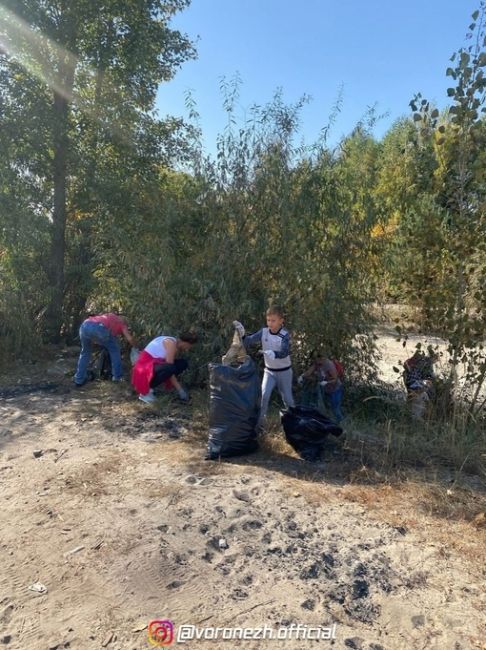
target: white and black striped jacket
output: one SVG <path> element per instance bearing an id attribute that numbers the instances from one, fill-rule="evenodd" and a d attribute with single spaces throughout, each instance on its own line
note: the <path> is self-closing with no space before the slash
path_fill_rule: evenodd
<path id="1" fill-rule="evenodd" d="M 275 371 L 281 371 L 289 369 L 291 366 L 290 352 L 291 344 L 290 334 L 283 326 L 277 333 L 272 333 L 268 327 L 264 327 L 255 333 L 248 335 L 243 338 L 243 344 L 247 350 L 252 346 L 261 343 L 262 351 L 271 350 L 275 351 L 275 359 L 270 359 L 265 356 L 265 367 L 270 370 Z"/>

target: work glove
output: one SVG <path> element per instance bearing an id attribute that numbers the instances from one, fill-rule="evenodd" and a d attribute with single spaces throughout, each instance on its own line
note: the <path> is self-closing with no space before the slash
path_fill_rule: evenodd
<path id="1" fill-rule="evenodd" d="M 304 382 L 304 377 L 302 373 L 297 379 L 297 382 L 299 386 L 302 386 Z"/>
<path id="2" fill-rule="evenodd" d="M 237 320 L 233 321 L 233 326 L 238 332 L 241 338 L 243 338 L 245 335 L 245 330 L 244 326 L 238 321 Z"/>
<path id="3" fill-rule="evenodd" d="M 135 347 L 132 347 L 130 353 L 130 361 L 132 365 L 135 365 L 138 359 L 138 357 L 140 353 L 139 349 Z"/>
<path id="4" fill-rule="evenodd" d="M 189 399 L 189 395 L 187 392 L 184 388 L 180 388 L 178 391 L 178 396 L 180 400 L 184 402 L 188 402 L 190 398 Z"/>
<path id="5" fill-rule="evenodd" d="M 275 352 L 272 350 L 265 350 L 264 349 L 263 354 L 267 360 L 268 359 L 274 360 L 275 358 Z"/>

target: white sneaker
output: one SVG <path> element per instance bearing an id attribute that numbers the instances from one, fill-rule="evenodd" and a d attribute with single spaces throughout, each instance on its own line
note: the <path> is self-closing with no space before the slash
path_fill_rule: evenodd
<path id="1" fill-rule="evenodd" d="M 144 395 L 140 394 L 139 396 L 139 400 L 149 404 L 155 402 L 156 398 L 152 389 L 151 388 L 148 394 Z"/>

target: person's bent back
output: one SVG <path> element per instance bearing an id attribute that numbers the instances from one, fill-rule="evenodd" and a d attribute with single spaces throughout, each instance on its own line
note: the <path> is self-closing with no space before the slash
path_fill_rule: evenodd
<path id="1" fill-rule="evenodd" d="M 78 386 L 84 385 L 87 380 L 87 373 L 93 345 L 97 344 L 105 348 L 110 356 L 113 381 L 121 381 L 123 374 L 120 347 L 117 337 L 121 335 L 135 348 L 136 342 L 129 330 L 125 318 L 114 313 L 109 312 L 89 317 L 81 324 L 79 332 L 81 344 L 81 350 L 74 379 L 74 383 Z"/>

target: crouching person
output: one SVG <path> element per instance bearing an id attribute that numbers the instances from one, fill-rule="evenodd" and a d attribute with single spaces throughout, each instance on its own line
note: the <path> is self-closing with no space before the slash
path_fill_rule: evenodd
<path id="1" fill-rule="evenodd" d="M 186 402 L 190 399 L 188 395 L 177 379 L 188 366 L 187 360 L 179 358 L 180 354 L 190 349 L 197 341 L 197 335 L 191 332 L 185 332 L 178 337 L 160 336 L 152 340 L 140 354 L 132 370 L 132 384 L 139 395 L 139 399 L 146 403 L 152 403 L 156 399 L 153 389 L 162 384 L 167 390 L 175 389 L 180 399 Z"/>

